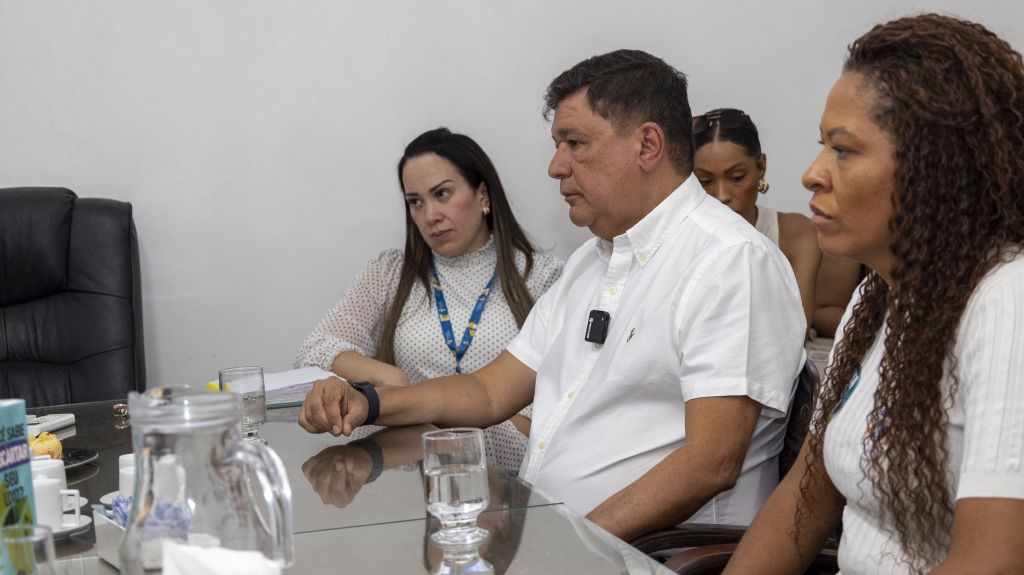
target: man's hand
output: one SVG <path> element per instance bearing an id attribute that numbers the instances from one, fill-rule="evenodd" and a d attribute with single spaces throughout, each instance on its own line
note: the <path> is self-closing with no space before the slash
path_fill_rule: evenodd
<path id="1" fill-rule="evenodd" d="M 303 403 L 299 418 L 299 426 L 311 433 L 319 433 L 328 432 L 335 436 L 351 434 L 353 429 L 364 422 L 368 414 L 368 402 L 363 394 L 351 387 L 347 381 L 338 377 L 330 377 L 315 382 L 313 388 L 307 395 Z"/>
<path id="2" fill-rule="evenodd" d="M 368 452 L 357 444 L 333 446 L 326 448 L 302 464 L 302 471 L 315 492 L 320 496 L 323 503 L 343 508 L 352 501 L 372 472 L 372 459 Z"/>
<path id="3" fill-rule="evenodd" d="M 442 377 L 403 387 L 378 387 L 379 412 L 374 423 L 384 426 L 400 426 L 427 423 L 436 423 L 451 427 L 487 427 L 508 419 L 527 406 L 533 397 L 536 373 L 508 352 L 504 351 L 493 361 L 474 373 Z M 352 434 L 353 429 L 364 423 L 369 413 L 369 404 L 365 396 L 339 377 L 334 376 L 316 382 L 305 398 L 299 418 L 299 424 L 310 433 L 330 433 L 335 436 Z"/>

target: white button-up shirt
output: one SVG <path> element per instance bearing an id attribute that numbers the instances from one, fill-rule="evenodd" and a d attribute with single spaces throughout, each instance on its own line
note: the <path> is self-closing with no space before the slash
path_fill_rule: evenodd
<path id="1" fill-rule="evenodd" d="M 764 405 L 736 487 L 718 495 L 692 517 L 690 521 L 747 525 L 778 481 L 777 460 L 794 383 L 802 362 L 805 321 L 792 268 L 779 250 L 738 215 L 706 194 L 693 175 L 635 226 L 611 242 L 596 238 L 587 242 L 571 256 L 560 279 L 537 302 L 521 331 L 507 350 L 537 373 L 530 444 L 520 475 L 542 491 L 583 515 L 641 476 L 685 443 L 684 402 L 695 398 L 745 395 Z M 612 317 L 603 345 L 583 340 L 590 310 L 604 310 Z"/>

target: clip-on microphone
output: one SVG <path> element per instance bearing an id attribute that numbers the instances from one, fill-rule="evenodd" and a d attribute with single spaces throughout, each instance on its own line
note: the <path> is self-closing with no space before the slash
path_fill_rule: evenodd
<path id="1" fill-rule="evenodd" d="M 600 310 L 591 310 L 588 318 L 585 336 L 585 341 L 601 344 L 605 342 L 610 321 L 610 313 Z"/>

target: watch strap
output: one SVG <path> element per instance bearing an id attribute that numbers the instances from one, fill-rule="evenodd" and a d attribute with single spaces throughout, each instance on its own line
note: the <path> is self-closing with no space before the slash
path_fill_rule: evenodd
<path id="1" fill-rule="evenodd" d="M 368 414 L 362 425 L 369 425 L 374 423 L 379 416 L 380 410 L 380 402 L 378 394 L 373 385 L 368 382 L 349 383 L 353 388 L 361 393 L 366 397 L 368 404 Z"/>
<path id="2" fill-rule="evenodd" d="M 371 483 L 380 476 L 383 470 L 383 456 L 382 449 L 372 440 L 354 442 L 352 445 L 357 445 L 365 450 L 369 455 L 371 459 L 372 467 L 370 474 L 364 483 Z"/>

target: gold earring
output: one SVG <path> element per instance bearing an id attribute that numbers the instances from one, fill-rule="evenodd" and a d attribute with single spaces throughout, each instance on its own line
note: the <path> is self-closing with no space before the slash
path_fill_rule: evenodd
<path id="1" fill-rule="evenodd" d="M 759 193 L 764 194 L 768 192 L 770 186 L 766 178 L 761 178 L 756 185 L 756 189 Z"/>
<path id="2" fill-rule="evenodd" d="M 489 215 L 491 210 L 490 209 L 489 205 L 485 205 L 482 210 L 483 214 L 485 217 Z"/>

